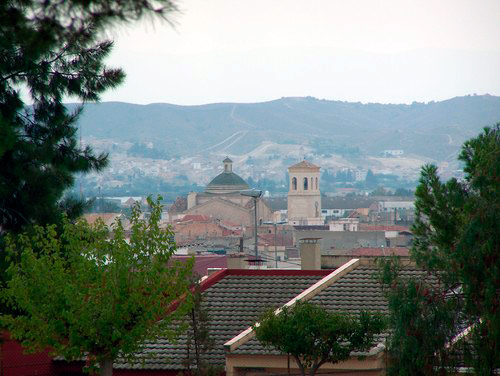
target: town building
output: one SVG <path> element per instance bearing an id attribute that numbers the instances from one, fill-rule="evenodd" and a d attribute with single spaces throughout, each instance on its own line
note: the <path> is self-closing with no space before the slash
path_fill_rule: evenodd
<path id="1" fill-rule="evenodd" d="M 288 195 L 288 223 L 291 225 L 320 225 L 324 223 L 321 214 L 321 195 L 319 186 L 320 180 L 320 167 L 315 165 L 308 161 L 304 160 L 288 168 L 290 183 Z"/>
<path id="2" fill-rule="evenodd" d="M 333 220 L 328 223 L 330 232 L 331 231 L 358 231 L 359 222 L 359 218 L 341 218 L 339 219 Z"/>
<path id="3" fill-rule="evenodd" d="M 388 157 L 396 157 L 401 156 L 404 154 L 404 150 L 398 149 L 387 149 L 382 152 L 383 156 Z"/>
<path id="4" fill-rule="evenodd" d="M 250 189 L 248 185 L 240 176 L 233 172 L 233 161 L 227 157 L 223 162 L 224 168 L 223 172 L 218 175 L 208 184 L 203 192 L 192 192 L 188 194 L 184 211 L 180 214 L 178 205 L 172 208 L 177 212 L 177 217 L 181 217 L 187 215 L 202 215 L 222 221 L 228 221 L 239 224 L 243 226 L 253 228 L 254 224 L 254 203 L 253 198 L 241 195 L 240 191 Z M 271 210 L 263 198 L 257 198 L 257 222 L 260 223 L 272 220 L 272 214 Z"/>

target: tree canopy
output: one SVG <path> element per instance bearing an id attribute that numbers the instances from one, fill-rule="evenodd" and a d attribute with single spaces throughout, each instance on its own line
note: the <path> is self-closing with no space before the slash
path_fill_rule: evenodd
<path id="1" fill-rule="evenodd" d="M 62 101 L 71 98 L 79 102 L 97 101 L 103 92 L 122 83 L 125 75 L 121 69 L 107 67 L 103 61 L 112 49 L 112 42 L 106 38 L 106 31 L 115 24 L 131 22 L 145 16 L 157 16 L 165 19 L 169 13 L 177 9 L 171 0 L 90 0 L 86 1 L 72 0 L 8 0 L 0 2 L 0 97 L 0 232 L 12 231 L 21 232 L 27 225 L 59 222 L 63 212 L 75 216 L 81 213 L 82 203 L 78 200 L 61 200 L 65 190 L 73 185 L 75 174 L 102 170 L 107 164 L 107 153 L 96 154 L 91 147 L 78 145 L 76 121 L 81 110 L 80 106 L 70 113 Z"/>
<path id="2" fill-rule="evenodd" d="M 53 225 L 37 226 L 33 233 L 7 237 L 7 249 L 12 259 L 7 271 L 9 278 L 6 288 L 1 291 L 1 298 L 6 304 L 17 311 L 15 315 L 4 315 L 0 317 L 0 324 L 9 330 L 13 338 L 32 351 L 39 351 L 49 347 L 55 355 L 60 355 L 69 361 L 86 357 L 91 366 L 98 364 L 109 372 L 113 359 L 119 356 L 128 359 L 132 358 L 145 340 L 152 340 L 161 335 L 171 339 L 177 334 L 171 320 L 184 317 L 191 307 L 190 278 L 192 262 L 184 264 L 168 262 L 175 249 L 172 231 L 160 229 L 161 204 L 150 201 L 152 208 L 150 220 L 142 220 L 138 205 L 133 209 L 129 240 L 120 221 L 115 222 L 111 232 L 101 221 L 92 226 L 83 221 L 73 224 L 64 219 L 63 232 L 58 236 Z M 173 304 L 182 303 L 175 309 L 171 309 Z"/>
<path id="3" fill-rule="evenodd" d="M 419 343 L 419 348 L 413 347 L 414 352 L 426 347 L 428 375 L 435 371 L 432 367 L 454 353 L 452 337 L 468 326 L 471 330 L 466 340 L 471 349 L 465 356 L 470 358 L 465 360 L 474 367 L 477 374 L 491 375 L 500 365 L 500 291 L 500 224 L 498 220 L 500 204 L 500 124 L 485 129 L 480 135 L 464 143 L 459 159 L 464 165 L 464 180 L 452 179 L 446 182 L 440 180 L 437 167 L 432 165 L 423 167 L 419 184 L 416 191 L 416 220 L 413 230 L 415 238 L 411 256 L 427 275 L 422 278 L 404 281 L 397 275 L 397 269 L 390 265 L 385 267 L 396 272 L 384 275 L 389 297 L 394 303 L 391 309 L 394 327 L 393 346 L 388 348 L 393 355 L 395 374 L 425 374 L 421 363 L 408 364 L 412 358 L 402 349 L 411 342 Z M 411 309 L 414 318 L 425 317 L 420 330 L 416 326 L 416 320 L 401 319 L 401 313 Z M 410 290 L 400 287 L 413 285 L 414 297 L 409 296 Z M 433 312 L 440 325 L 431 319 L 425 312 Z M 414 373 L 401 373 L 402 368 L 414 368 Z M 440 340 L 432 342 L 440 332 Z M 430 276 L 437 282 L 429 284 Z"/>
<path id="4" fill-rule="evenodd" d="M 382 331 L 385 325 L 383 317 L 362 311 L 358 317 L 343 313 L 329 312 L 320 306 L 305 302 L 299 302 L 291 308 L 285 306 L 277 315 L 274 311 L 267 312 L 253 328 L 259 341 L 268 347 L 274 348 L 285 354 L 291 355 L 295 360 L 303 376 L 309 368 L 309 374 L 313 376 L 324 363 L 336 363 L 348 359 L 352 351 L 367 351 L 373 346 L 374 336 Z"/>

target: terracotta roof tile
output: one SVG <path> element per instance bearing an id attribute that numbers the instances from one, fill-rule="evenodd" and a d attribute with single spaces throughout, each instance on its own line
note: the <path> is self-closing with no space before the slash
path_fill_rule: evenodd
<path id="1" fill-rule="evenodd" d="M 320 168 L 320 167 L 308 161 L 304 160 L 300 162 L 289 167 L 288 169 L 312 169 L 319 170 Z"/>

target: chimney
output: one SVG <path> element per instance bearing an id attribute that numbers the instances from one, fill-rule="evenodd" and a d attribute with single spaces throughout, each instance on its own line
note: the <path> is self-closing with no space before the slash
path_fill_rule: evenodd
<path id="1" fill-rule="evenodd" d="M 227 268 L 230 269 L 248 269 L 248 264 L 246 260 L 248 256 L 244 253 L 229 253 L 231 254 L 227 254 Z"/>
<path id="2" fill-rule="evenodd" d="M 300 245 L 301 269 L 304 270 L 321 270 L 321 257 L 320 242 L 321 238 L 304 238 L 299 240 Z"/>

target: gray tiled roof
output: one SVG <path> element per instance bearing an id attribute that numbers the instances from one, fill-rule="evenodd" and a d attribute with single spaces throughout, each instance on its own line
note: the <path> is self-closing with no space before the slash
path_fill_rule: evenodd
<path id="1" fill-rule="evenodd" d="M 322 278 L 324 276 L 286 275 L 281 276 L 271 275 L 228 275 L 203 292 L 204 304 L 208 309 L 208 313 L 210 320 L 210 333 L 215 342 L 214 348 L 205 359 L 212 365 L 225 366 L 225 352 L 223 344 L 247 328 L 255 323 L 261 313 L 270 308 L 276 308 L 282 305 Z M 143 353 L 139 354 L 139 359 L 144 358 L 144 363 L 128 364 L 117 360 L 114 365 L 115 369 L 182 369 L 186 354 L 186 336 L 182 335 L 176 344 L 161 339 L 146 344 Z M 153 358 L 145 358 L 145 354 L 154 354 Z"/>
<path id="2" fill-rule="evenodd" d="M 362 310 L 374 312 L 388 313 L 388 304 L 383 294 L 381 284 L 374 278 L 374 274 L 378 271 L 375 267 L 363 266 L 359 266 L 340 279 L 314 297 L 310 302 L 321 305 L 330 311 L 343 312 L 353 314 L 357 314 Z M 233 353 L 238 354 L 279 354 L 279 352 L 264 348 L 255 337 L 246 343 L 237 348 Z M 413 269 L 407 269 L 402 272 L 402 275 L 415 275 L 423 273 Z M 375 339 L 378 342 L 382 341 L 388 334 L 382 334 Z"/>

